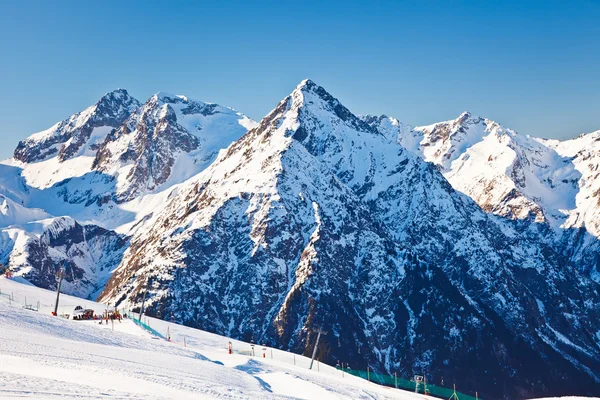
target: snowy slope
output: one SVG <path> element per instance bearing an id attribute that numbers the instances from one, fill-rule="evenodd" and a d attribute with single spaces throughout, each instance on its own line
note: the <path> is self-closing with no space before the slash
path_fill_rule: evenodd
<path id="1" fill-rule="evenodd" d="M 8 306 L 6 296 L 0 296 L 0 380 L 4 383 L 0 388 L 0 398 L 98 398 L 191 399 L 205 398 L 266 399 L 284 398 L 305 399 L 425 399 L 425 396 L 379 386 L 321 364 L 318 371 L 307 369 L 309 359 L 274 349 L 273 358 L 251 357 L 237 354 L 229 355 L 226 351 L 227 342 L 232 340 L 235 351 L 250 350 L 250 344 L 169 323 L 173 343 L 154 339 L 127 320 L 114 324 L 114 329 L 91 322 L 70 321 L 48 315 L 54 293 L 0 278 L 0 289 L 3 294 L 12 292 L 16 299 L 28 298 L 28 304 L 42 303 L 39 313 L 24 310 L 18 306 Z M 77 304 L 102 312 L 106 306 L 63 295 L 60 300 L 68 312 Z M 167 323 L 152 319 L 148 322 L 159 331 L 166 331 Z M 181 341 L 185 335 L 188 347 L 184 348 Z"/>
<path id="2" fill-rule="evenodd" d="M 453 190 L 437 169 L 355 115 L 322 88 L 310 81 L 304 81 L 252 130 L 226 150 L 208 168 L 179 187 L 160 211 L 149 217 L 144 228 L 136 231 L 119 267 L 107 285 L 101 299 L 139 307 L 146 284 L 152 289 L 146 303 L 151 314 L 234 337 L 260 340 L 297 351 L 305 351 L 316 327 L 322 326 L 334 334 L 324 339 L 330 361 L 344 354 L 357 364 L 388 372 L 398 368 L 409 375 L 425 368 L 436 376 L 455 377 L 455 363 L 476 365 L 462 382 L 487 382 L 492 387 L 517 372 L 520 378 L 512 388 L 492 390 L 488 396 L 524 396 L 538 390 L 558 390 L 549 386 L 560 377 L 540 377 L 539 366 L 556 363 L 552 370 L 576 379 L 580 371 L 598 381 L 596 356 L 600 351 L 595 335 L 599 328 L 594 304 L 600 304 L 597 285 L 571 265 L 564 265 L 562 256 L 538 241 L 537 226 L 524 231 L 518 223 L 485 214 L 471 199 Z M 529 386 L 534 379 L 542 379 L 547 386 Z M 441 350 L 435 343 L 446 343 Z"/>
<path id="3" fill-rule="evenodd" d="M 53 276 L 57 265 L 77 253 L 67 288 L 81 295 L 96 296 L 118 263 L 125 243 L 121 236 L 134 227 L 139 230 L 143 225 L 143 218 L 161 208 L 176 185 L 201 171 L 226 147 L 256 124 L 249 118 L 228 108 L 162 93 L 153 96 L 143 105 L 122 89 L 104 95 L 96 104 L 42 132 L 33 135 L 19 143 L 13 158 L 0 163 L 0 197 L 1 261 L 8 264 L 20 275 L 26 275 L 33 281 L 43 286 L 50 284 L 45 275 Z M 71 230 L 62 231 L 63 240 L 78 243 L 73 247 L 52 248 L 45 245 L 42 236 L 52 221 L 61 221 L 72 218 L 78 226 L 87 225 L 83 230 L 99 233 L 105 238 L 90 246 L 91 241 L 68 236 L 77 235 Z M 105 230 L 118 230 L 119 234 Z"/>
<path id="4" fill-rule="evenodd" d="M 130 200 L 142 192 L 151 191 L 179 183 L 201 171 L 216 158 L 218 151 L 228 146 L 256 124 L 246 116 L 227 108 L 161 92 L 153 96 L 141 107 L 132 114 L 122 127 L 113 132 L 98 151 L 93 168 L 117 177 L 116 194 L 119 199 Z"/>
<path id="5" fill-rule="evenodd" d="M 581 176 L 578 183 L 578 190 L 572 198 L 576 204 L 569 212 L 565 226 L 570 227 L 583 227 L 597 237 L 600 237 L 600 182 L 598 169 L 600 168 L 600 131 L 596 131 L 588 134 L 581 135 L 577 138 L 565 141 L 547 140 L 539 140 L 539 142 L 553 149 L 564 158 L 569 160 L 570 164 L 574 167 Z"/>
<path id="6" fill-rule="evenodd" d="M 61 265 L 68 267 L 64 290 L 93 298 L 103 290 L 101 299 L 139 307 L 144 289 L 149 286 L 148 311 L 153 315 L 235 337 L 258 340 L 299 352 L 307 351 L 319 326 L 332 332 L 322 339 L 330 362 L 340 356 L 382 372 L 397 370 L 409 375 L 427 370 L 436 378 L 455 379 L 473 392 L 475 383 L 486 383 L 486 398 L 510 398 L 559 393 L 594 393 L 600 383 L 600 287 L 597 229 L 596 135 L 561 143 L 525 137 L 494 122 L 465 113 L 455 120 L 414 128 L 388 117 L 357 117 L 321 87 L 307 79 L 257 125 L 235 110 L 160 92 L 141 105 L 121 90 L 106 95 L 98 104 L 19 144 L 15 157 L 0 164 L 0 193 L 7 206 L 0 216 L 0 259 L 36 284 L 53 288 L 55 270 Z"/>
<path id="7" fill-rule="evenodd" d="M 505 217 L 522 219 L 531 218 L 537 222 L 548 222 L 557 227 L 564 223 L 569 210 L 575 208 L 575 197 L 578 191 L 578 182 L 581 175 L 566 158 L 553 149 L 528 136 L 521 135 L 491 120 L 474 116 L 465 111 L 457 119 L 410 129 L 393 119 L 385 118 L 375 125 L 382 131 L 391 130 L 383 124 L 391 125 L 400 143 L 410 151 L 439 166 L 442 172 L 454 188 L 468 195 L 485 210 Z"/>
<path id="8" fill-rule="evenodd" d="M 139 104 L 135 99 L 130 96 L 126 90 L 118 89 L 105 95 L 94 105 L 58 123 L 46 130 L 32 135 L 18 144 L 14 154 L 15 159 L 27 163 L 42 161 L 51 157 L 56 157 L 62 161 L 94 151 L 112 129 L 120 125 Z"/>
<path id="9" fill-rule="evenodd" d="M 41 209 L 35 209 L 27 208 L 5 196 L 0 195 L 0 229 L 15 224 L 21 224 L 42 219 L 48 218 L 50 215 Z"/>

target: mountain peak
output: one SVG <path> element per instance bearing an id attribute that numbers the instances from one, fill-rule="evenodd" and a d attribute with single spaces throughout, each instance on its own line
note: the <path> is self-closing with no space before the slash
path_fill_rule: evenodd
<path id="1" fill-rule="evenodd" d="M 301 110 L 300 114 L 312 116 L 309 118 L 319 118 L 323 117 L 324 113 L 330 113 L 358 131 L 368 132 L 378 134 L 377 130 L 355 115 L 342 104 L 338 99 L 333 96 L 323 88 L 310 79 L 305 79 L 297 86 L 290 96 L 293 100 L 294 104 Z"/>
<path id="2" fill-rule="evenodd" d="M 41 161 L 56 155 L 61 162 L 80 153 L 91 136 L 94 129 L 103 127 L 116 128 L 128 118 L 141 104 L 124 89 L 119 88 L 105 94 L 93 105 L 75 114 L 46 130 L 32 135 L 20 142 L 14 152 L 14 158 L 23 162 Z M 99 140 L 100 136 L 96 135 L 95 140 Z"/>
<path id="3" fill-rule="evenodd" d="M 151 96 L 150 101 L 154 100 L 154 101 L 158 102 L 167 103 L 177 103 L 184 102 L 190 100 L 186 97 L 181 95 L 176 95 L 166 92 L 160 91 Z"/>
<path id="4" fill-rule="evenodd" d="M 135 108 L 139 107 L 140 103 L 128 93 L 127 89 L 118 88 L 103 95 L 90 110 L 90 116 L 94 113 L 100 112 L 109 115 L 123 113 L 131 113 Z M 81 113 L 85 116 L 85 110 Z"/>
<path id="5" fill-rule="evenodd" d="M 105 99 L 119 99 L 129 97 L 131 97 L 127 90 L 123 88 L 118 88 L 116 89 L 106 93 L 100 98 L 99 102 L 100 102 Z"/>
<path id="6" fill-rule="evenodd" d="M 328 103 L 334 103 L 339 104 L 339 101 L 323 88 L 310 79 L 305 79 L 299 83 L 293 92 L 292 91 L 292 96 L 302 93 L 304 95 L 313 95 Z"/>
<path id="7" fill-rule="evenodd" d="M 472 116 L 471 112 L 467 111 L 463 111 L 457 119 L 457 121 L 463 121 L 468 119 L 472 117 Z"/>
<path id="8" fill-rule="evenodd" d="M 116 114 L 123 113 L 129 114 L 134 111 L 134 109 L 140 106 L 141 104 L 138 100 L 131 96 L 126 89 L 119 88 L 104 94 L 95 105 L 96 107 L 96 111 L 105 111 Z M 108 109 L 103 110 L 104 107 Z"/>
<path id="9" fill-rule="evenodd" d="M 315 82 L 307 78 L 307 79 L 302 80 L 297 86 L 296 89 L 303 90 L 310 90 L 315 87 L 318 86 Z"/>

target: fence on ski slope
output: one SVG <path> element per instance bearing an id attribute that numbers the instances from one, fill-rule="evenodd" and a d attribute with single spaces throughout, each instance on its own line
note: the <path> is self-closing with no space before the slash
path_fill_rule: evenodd
<path id="1" fill-rule="evenodd" d="M 0 288 L 0 300 L 11 305 L 19 305 L 26 309 L 34 311 L 39 311 L 41 304 L 39 300 L 34 303 L 28 303 L 26 297 L 23 298 L 23 302 L 20 301 L 20 298 L 16 298 L 12 292 L 11 293 L 3 292 Z"/>
<path id="2" fill-rule="evenodd" d="M 431 396 L 448 399 L 469 400 L 481 400 L 480 398 L 472 396 L 447 388 L 422 382 L 418 382 L 419 388 L 416 381 L 391 375 L 374 373 L 369 370 L 362 370 L 344 369 L 339 371 L 342 375 L 347 374 L 359 377 L 384 386 L 393 387 L 413 392 L 425 393 Z M 253 357 L 274 359 L 302 367 L 308 367 L 309 360 L 302 357 L 297 358 L 295 354 L 276 349 L 269 348 L 258 344 L 254 346 L 249 345 L 249 350 L 243 350 L 233 349 L 233 353 Z M 29 310 L 37 311 L 43 306 L 50 306 L 39 302 L 34 304 L 28 302 L 26 297 L 17 297 L 12 293 L 5 292 L 0 290 L 0 301 Z M 179 343 L 153 329 L 150 325 L 139 320 L 131 313 L 127 313 L 128 318 L 143 329 L 155 336 L 164 340 L 168 340 L 186 346 L 185 339 L 183 343 Z M 319 360 L 317 360 L 313 369 L 319 371 Z"/>
<path id="3" fill-rule="evenodd" d="M 133 321 L 134 323 L 150 333 L 162 339 L 166 340 L 170 340 L 170 338 L 168 338 L 149 326 L 149 325 L 127 314 L 129 320 Z"/>
<path id="4" fill-rule="evenodd" d="M 428 395 L 448 399 L 471 400 L 482 400 L 478 396 L 474 397 L 457 391 L 456 390 L 435 385 L 429 384 L 425 382 L 418 382 L 398 377 L 394 375 L 374 373 L 369 370 L 360 370 L 346 369 L 342 372 L 359 377 L 381 385 L 388 386 Z"/>
<path id="5" fill-rule="evenodd" d="M 0 287 L 0 302 L 32 311 L 38 311 L 44 313 L 49 313 L 53 311 L 55 306 L 54 293 L 52 293 L 52 300 L 37 296 L 25 293 L 19 290 L 9 291 Z M 84 299 L 74 299 L 70 298 L 66 299 L 62 296 L 66 294 L 61 293 L 58 310 L 58 315 L 62 317 L 72 313 L 74 307 L 81 305 L 89 308 L 88 300 Z M 105 308 L 105 305 L 93 302 L 96 307 L 94 308 Z M 125 310 L 118 310 L 123 314 Z M 102 313 L 98 310 L 99 315 Z M 28 300 L 27 294 L 30 296 Z"/>

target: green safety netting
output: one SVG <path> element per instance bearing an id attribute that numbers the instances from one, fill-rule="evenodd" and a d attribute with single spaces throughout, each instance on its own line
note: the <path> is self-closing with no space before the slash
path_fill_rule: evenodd
<path id="1" fill-rule="evenodd" d="M 407 390 L 414 392 L 416 391 L 416 382 L 414 381 L 391 375 L 375 373 L 367 371 L 349 369 L 344 369 L 344 372 L 356 376 L 366 379 L 379 384 Z M 430 384 L 426 384 L 420 381 L 418 391 L 420 393 L 425 393 L 425 389 L 429 395 L 441 398 L 450 399 L 450 398 L 462 400 L 481 400 L 481 399 L 447 388 Z M 456 397 L 452 396 L 456 393 Z"/>
<path id="2" fill-rule="evenodd" d="M 146 324 L 137 319 L 133 318 L 128 315 L 128 319 L 132 321 L 137 325 L 141 327 L 152 334 L 163 339 L 167 340 L 167 338 L 165 337 L 160 333 Z"/>

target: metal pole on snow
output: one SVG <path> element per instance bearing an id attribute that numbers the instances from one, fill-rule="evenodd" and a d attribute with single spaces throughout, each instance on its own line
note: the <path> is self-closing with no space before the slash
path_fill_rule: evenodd
<path id="1" fill-rule="evenodd" d="M 58 282 L 56 299 L 54 311 L 54 316 L 57 316 L 59 301 L 60 292 L 62 281 L 64 277 L 64 268 L 60 268 L 57 274 Z"/>
<path id="2" fill-rule="evenodd" d="M 310 369 L 312 370 L 312 368 L 316 354 L 320 338 L 321 334 L 327 334 L 327 332 L 321 330 L 323 329 L 319 328 L 317 337 L 316 342 L 314 347 L 310 365 L 309 368 Z"/>
<path id="3" fill-rule="evenodd" d="M 148 292 L 148 288 L 149 282 L 147 279 L 146 284 L 146 286 L 143 297 L 138 320 L 141 321 L 142 316 L 147 292 Z"/>

